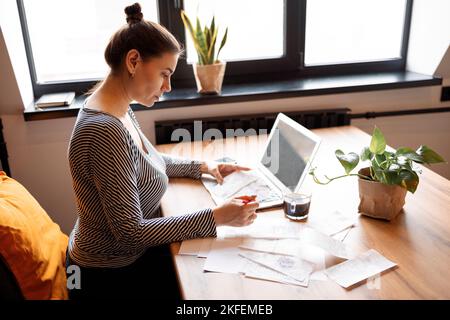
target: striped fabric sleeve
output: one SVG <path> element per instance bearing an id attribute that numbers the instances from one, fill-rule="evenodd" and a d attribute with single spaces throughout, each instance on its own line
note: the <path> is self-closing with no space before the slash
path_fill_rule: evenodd
<path id="1" fill-rule="evenodd" d="M 100 200 L 110 228 L 117 241 L 125 248 L 132 250 L 142 249 L 148 247 L 198 237 L 216 236 L 216 226 L 212 210 L 207 209 L 188 214 L 165 218 L 144 219 L 141 211 L 137 181 L 137 168 L 132 158 L 137 156 L 138 149 L 134 148 L 130 137 L 123 133 L 123 129 L 116 123 L 104 124 L 102 130 L 98 130 L 92 138 L 91 167 L 91 172 L 100 196 Z"/>
<path id="2" fill-rule="evenodd" d="M 200 170 L 201 165 L 202 161 L 178 157 L 162 153 L 160 153 L 161 157 L 163 158 L 166 165 L 166 174 L 170 177 L 189 177 L 195 179 L 200 179 L 202 174 Z"/>

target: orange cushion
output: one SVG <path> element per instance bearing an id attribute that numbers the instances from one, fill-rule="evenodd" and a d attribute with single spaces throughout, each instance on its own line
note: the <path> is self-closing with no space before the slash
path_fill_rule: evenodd
<path id="1" fill-rule="evenodd" d="M 68 294 L 66 282 L 65 255 L 68 242 L 68 238 L 51 219 L 31 194 L 17 181 L 7 176 L 5 172 L 0 171 L 0 254 L 4 259 L 15 277 L 25 299 L 68 299 Z"/>

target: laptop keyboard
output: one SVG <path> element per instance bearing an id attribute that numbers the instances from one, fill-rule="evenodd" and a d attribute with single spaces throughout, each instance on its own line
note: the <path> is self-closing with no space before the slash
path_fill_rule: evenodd
<path id="1" fill-rule="evenodd" d="M 260 199 L 258 199 L 259 203 L 270 202 L 278 200 L 281 200 L 281 198 L 277 193 L 271 192 L 269 194 L 265 196 Z"/>
<path id="2" fill-rule="evenodd" d="M 258 179 L 252 183 L 241 189 L 235 196 L 244 195 L 251 195 L 253 194 L 257 196 L 257 201 L 260 203 L 273 202 L 271 201 L 281 200 L 282 198 L 280 194 L 270 188 L 269 186 L 262 177 L 258 177 Z"/>
<path id="3" fill-rule="evenodd" d="M 254 171 L 250 171 L 248 172 L 243 172 L 246 176 L 241 183 L 239 181 L 232 181 L 228 179 L 227 183 L 231 183 L 231 186 L 226 187 L 225 185 L 218 185 L 215 179 L 208 177 L 202 177 L 202 182 L 209 192 L 213 194 L 218 198 L 223 199 L 245 195 L 256 195 L 256 200 L 260 203 L 266 203 L 283 199 L 277 191 L 272 189 L 265 180 L 262 175 Z M 233 192 L 233 188 L 238 190 Z"/>

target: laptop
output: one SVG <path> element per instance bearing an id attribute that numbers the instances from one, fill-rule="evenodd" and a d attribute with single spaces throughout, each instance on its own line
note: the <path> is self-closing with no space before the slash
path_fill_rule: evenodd
<path id="1" fill-rule="evenodd" d="M 317 135 L 282 113 L 279 113 L 275 121 L 262 153 L 255 167 L 250 171 L 242 171 L 226 176 L 222 185 L 209 178 L 202 178 L 203 183 L 210 193 L 214 201 L 218 205 L 231 197 L 256 194 L 260 205 L 258 210 L 283 205 L 283 194 L 288 190 L 297 192 L 308 174 L 313 160 L 319 147 L 321 140 Z"/>

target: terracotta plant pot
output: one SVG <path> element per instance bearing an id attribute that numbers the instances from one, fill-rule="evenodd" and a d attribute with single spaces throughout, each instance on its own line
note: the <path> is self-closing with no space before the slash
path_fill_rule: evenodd
<path id="1" fill-rule="evenodd" d="M 358 209 L 359 213 L 373 218 L 384 219 L 389 221 L 395 218 L 401 211 L 405 203 L 405 199 L 407 190 L 397 185 L 387 185 L 380 183 L 359 178 L 358 182 L 359 186 L 360 203 Z M 370 176 L 369 168 L 364 168 L 359 170 L 359 174 Z"/>
<path id="2" fill-rule="evenodd" d="M 208 65 L 200 65 L 194 64 L 193 68 L 196 81 L 198 92 L 204 94 L 220 94 L 221 90 L 226 67 L 226 62 L 221 62 L 223 63 L 219 63 Z"/>

